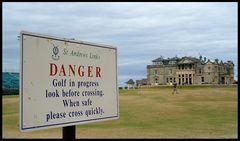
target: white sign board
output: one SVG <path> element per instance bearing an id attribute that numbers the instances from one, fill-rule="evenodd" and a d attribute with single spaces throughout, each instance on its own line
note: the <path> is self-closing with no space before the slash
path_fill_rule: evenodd
<path id="1" fill-rule="evenodd" d="M 107 120 L 119 118 L 119 104 L 117 84 L 117 49 L 111 46 L 95 44 L 87 42 L 64 39 L 22 31 L 20 37 L 20 58 L 21 62 L 20 69 L 20 122 L 19 126 L 21 131 L 29 131 L 47 128 L 60 127 Z"/>

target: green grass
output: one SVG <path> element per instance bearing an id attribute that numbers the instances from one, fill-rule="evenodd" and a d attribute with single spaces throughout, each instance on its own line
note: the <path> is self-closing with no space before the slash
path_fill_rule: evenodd
<path id="1" fill-rule="evenodd" d="M 215 88 L 211 87 L 195 87 L 191 88 L 187 87 L 182 87 L 178 89 L 179 94 L 171 95 L 172 89 L 171 87 L 159 87 L 155 88 L 147 88 L 131 90 L 119 90 L 120 100 L 120 117 L 118 120 L 114 120 L 78 125 L 76 127 L 76 134 L 77 138 L 237 138 L 237 87 L 219 87 Z M 3 96 L 3 138 L 61 138 L 62 136 L 61 128 L 56 128 L 24 133 L 21 133 L 18 128 L 18 109 L 19 103 L 18 96 Z"/>

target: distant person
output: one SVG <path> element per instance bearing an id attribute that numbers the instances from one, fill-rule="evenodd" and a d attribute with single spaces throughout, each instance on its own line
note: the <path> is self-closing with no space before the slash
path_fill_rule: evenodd
<path id="1" fill-rule="evenodd" d="M 172 94 L 174 94 L 176 92 L 178 95 L 177 88 L 177 83 L 173 83 L 173 90 Z"/>

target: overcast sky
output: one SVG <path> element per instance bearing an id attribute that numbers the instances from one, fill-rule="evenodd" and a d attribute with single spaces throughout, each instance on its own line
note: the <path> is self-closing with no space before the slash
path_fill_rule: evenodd
<path id="1" fill-rule="evenodd" d="M 224 3 L 216 2 L 217 3 L 206 2 L 208 3 L 198 2 L 191 3 L 187 2 L 179 3 L 175 2 L 167 3 L 160 2 L 154 3 L 122 3 L 111 2 L 105 3 L 66 3 L 62 2 L 56 3 L 3 3 L 3 58 L 3 71 L 19 71 L 19 42 L 17 38 L 21 30 L 39 33 L 64 38 L 73 38 L 80 40 L 116 46 L 118 50 L 118 81 L 120 86 L 129 79 L 141 79 L 147 77 L 147 71 L 146 66 L 161 55 L 166 58 L 176 56 L 180 57 L 187 56 L 199 57 L 201 55 L 211 60 L 217 59 L 224 61 L 231 60 L 235 63 L 234 74 L 234 79 L 237 79 L 238 64 L 237 43 L 237 20 L 237 3 Z"/>

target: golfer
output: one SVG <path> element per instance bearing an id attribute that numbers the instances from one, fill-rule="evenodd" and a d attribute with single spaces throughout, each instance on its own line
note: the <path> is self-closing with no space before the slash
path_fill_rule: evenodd
<path id="1" fill-rule="evenodd" d="M 176 92 L 178 95 L 177 88 L 177 83 L 173 83 L 173 90 L 172 94 L 174 94 Z"/>

